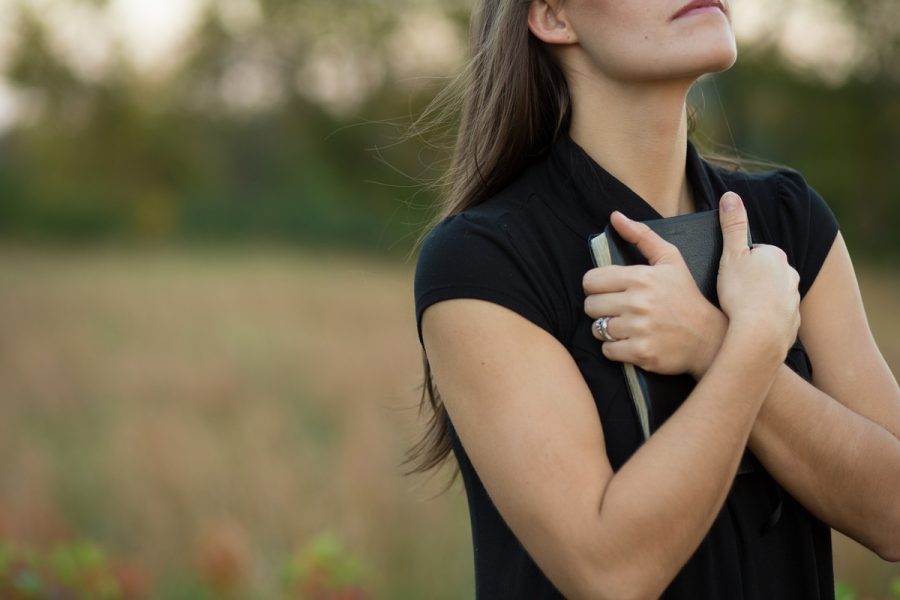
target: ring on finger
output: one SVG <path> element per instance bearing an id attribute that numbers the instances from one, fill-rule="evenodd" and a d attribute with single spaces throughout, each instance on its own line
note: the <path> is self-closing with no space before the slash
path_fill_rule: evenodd
<path id="1" fill-rule="evenodd" d="M 595 320 L 593 324 L 594 329 L 603 341 L 618 341 L 618 339 L 613 337 L 608 331 L 608 322 L 613 316 L 604 316 Z"/>

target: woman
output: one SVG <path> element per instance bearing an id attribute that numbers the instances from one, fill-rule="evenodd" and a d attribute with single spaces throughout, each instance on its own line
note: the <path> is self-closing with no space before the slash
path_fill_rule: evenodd
<path id="1" fill-rule="evenodd" d="M 477 598 L 834 598 L 830 526 L 850 535 L 888 561 L 900 557 L 900 389 L 871 336 L 847 248 L 828 205 L 795 170 L 783 168 L 752 174 L 715 166 L 698 155 L 688 137 L 687 93 L 700 75 L 729 69 L 737 57 L 728 5 L 665 0 L 485 0 L 477 2 L 471 30 L 472 58 L 444 212 L 421 246 L 415 281 L 417 320 L 425 361 L 424 393 L 435 412 L 428 431 L 411 456 L 426 471 L 453 452 L 463 476 L 471 514 Z M 725 246 L 718 275 L 719 308 L 701 296 L 679 252 L 639 221 L 719 208 Z M 621 373 L 620 361 L 665 374 L 689 374 L 697 381 L 691 395 L 643 444 Z M 592 268 L 586 239 L 610 223 L 647 257 L 649 265 Z M 756 246 L 747 248 L 748 227 Z"/>

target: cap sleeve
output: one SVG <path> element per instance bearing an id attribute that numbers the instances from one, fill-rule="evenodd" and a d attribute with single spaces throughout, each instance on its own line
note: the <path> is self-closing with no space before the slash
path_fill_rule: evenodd
<path id="1" fill-rule="evenodd" d="M 417 329 L 420 343 L 424 347 L 421 325 L 422 314 L 428 306 L 443 300 L 455 298 L 471 298 L 489 301 L 510 309 L 554 335 L 552 311 L 524 260 L 512 241 L 507 223 L 501 218 L 489 218 L 460 213 L 448 217 L 437 224 L 424 240 L 417 261 L 414 282 L 414 289 Z"/>
<path id="2" fill-rule="evenodd" d="M 815 279 L 839 231 L 839 224 L 831 208 L 817 191 L 811 187 L 800 173 L 792 169 L 781 169 L 779 173 L 779 196 L 782 207 L 782 214 L 790 241 L 787 245 L 792 251 L 793 265 L 800 277 L 798 288 L 801 298 L 805 296 Z"/>

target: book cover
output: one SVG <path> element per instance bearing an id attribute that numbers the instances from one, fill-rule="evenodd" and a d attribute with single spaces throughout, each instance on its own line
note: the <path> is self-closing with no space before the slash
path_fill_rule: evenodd
<path id="1" fill-rule="evenodd" d="M 714 305 L 718 307 L 717 284 L 718 268 L 723 246 L 718 208 L 683 215 L 642 221 L 664 239 L 678 247 L 701 292 Z M 621 363 L 630 396 L 645 440 L 671 415 L 691 392 L 696 384 L 691 374 L 665 375 L 646 371 L 630 363 Z M 624 240 L 610 223 L 602 232 L 588 237 L 594 266 L 649 264 L 635 245 Z M 748 247 L 752 246 L 752 240 L 748 228 Z"/>

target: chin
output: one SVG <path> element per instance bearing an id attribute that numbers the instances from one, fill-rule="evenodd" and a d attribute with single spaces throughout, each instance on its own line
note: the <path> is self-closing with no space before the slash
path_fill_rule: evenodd
<path id="1" fill-rule="evenodd" d="M 737 56 L 737 51 L 735 39 L 729 28 L 728 32 L 722 31 L 710 32 L 706 35 L 698 37 L 692 48 L 688 49 L 684 57 L 686 61 L 693 63 L 704 72 L 715 72 L 727 70 L 735 63 Z"/>
<path id="2" fill-rule="evenodd" d="M 709 58 L 711 63 L 715 66 L 716 70 L 721 71 L 726 70 L 732 66 L 736 61 L 737 57 L 737 49 L 735 40 L 733 36 L 729 36 L 724 40 L 722 40 L 709 49 Z"/>
<path id="3" fill-rule="evenodd" d="M 699 69 L 703 73 L 712 73 L 724 71 L 733 66 L 737 58 L 737 53 L 735 47 L 727 48 L 722 48 L 715 52 L 711 52 L 705 56 Z"/>
<path id="4" fill-rule="evenodd" d="M 737 58 L 737 50 L 735 38 L 730 29 L 717 28 L 712 30 L 700 31 L 687 44 L 682 42 L 678 47 L 678 51 L 671 53 L 666 61 L 658 64 L 663 70 L 669 70 L 669 75 L 677 77 L 681 75 L 699 75 L 724 71 L 733 66 Z"/>
<path id="5" fill-rule="evenodd" d="M 665 68 L 666 73 L 656 72 L 656 76 L 662 78 L 698 77 L 704 74 L 726 71 L 735 64 L 737 57 L 737 51 L 734 43 L 710 45 L 705 48 L 697 48 L 693 52 L 676 57 L 672 57 L 672 61 Z"/>

